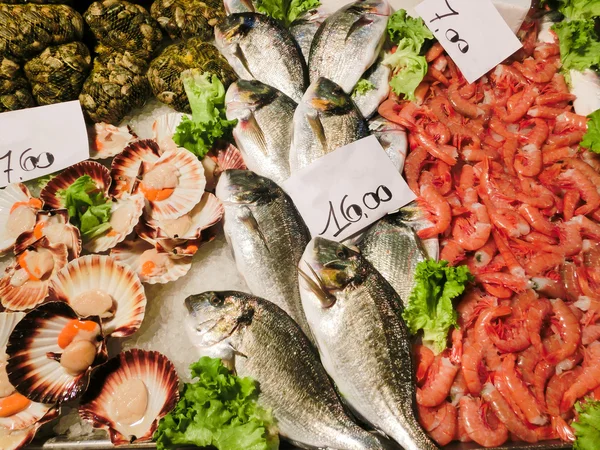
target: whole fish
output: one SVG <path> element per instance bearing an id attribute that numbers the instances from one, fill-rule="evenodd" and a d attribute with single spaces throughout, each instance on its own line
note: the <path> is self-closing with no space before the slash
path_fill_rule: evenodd
<path id="1" fill-rule="evenodd" d="M 224 56 L 241 79 L 256 79 L 281 91 L 298 103 L 307 87 L 307 68 L 297 43 L 288 30 L 275 20 L 263 14 L 247 12 L 228 15 L 215 26 L 215 45 Z"/>
<path id="2" fill-rule="evenodd" d="M 374 115 L 377 111 L 378 106 L 388 97 L 390 88 L 389 81 L 391 71 L 389 67 L 381 63 L 381 58 L 369 68 L 361 78 L 371 83 L 373 88 L 363 93 L 354 92 L 352 98 L 363 116 L 368 119 Z"/>
<path id="3" fill-rule="evenodd" d="M 398 294 L 405 305 L 414 286 L 414 276 L 417 263 L 427 260 L 427 255 L 419 238 L 413 228 L 402 220 L 402 214 L 392 214 L 384 217 L 377 222 L 363 234 L 358 246 L 361 253 L 390 284 Z"/>
<path id="4" fill-rule="evenodd" d="M 414 370 L 408 329 L 401 316 L 403 304 L 393 288 L 362 255 L 339 243 L 317 237 L 312 240 L 305 250 L 300 266 L 302 304 L 317 344 L 323 365 L 336 385 L 342 398 L 356 415 L 393 439 L 406 450 L 424 450 L 437 449 L 416 420 L 415 386 Z"/>
<path id="5" fill-rule="evenodd" d="M 347 93 L 351 93 L 355 85 L 364 73 L 376 60 L 386 38 L 387 19 L 391 12 L 390 7 L 386 0 L 358 0 L 340 9 L 326 19 L 320 27 L 315 36 L 310 50 L 309 65 L 310 82 L 314 82 L 320 77 L 328 78 L 341 86 Z"/>
<path id="6" fill-rule="evenodd" d="M 298 282 L 298 264 L 305 248 L 310 239 L 310 233 L 292 201 L 276 183 L 251 171 L 237 170 L 226 170 L 221 176 L 216 188 L 216 196 L 222 201 L 224 208 L 224 232 L 233 252 L 238 270 L 244 278 L 251 292 L 276 304 L 288 313 L 300 326 L 307 335 L 312 338 L 301 304 Z"/>
<path id="7" fill-rule="evenodd" d="M 233 135 L 248 168 L 258 174 L 271 179 L 280 185 L 290 176 L 289 156 L 293 127 L 293 117 L 297 104 L 286 95 L 274 88 L 255 80 L 240 80 L 230 85 L 225 98 L 227 119 L 237 119 L 238 123 L 233 130 Z"/>
<path id="8" fill-rule="evenodd" d="M 297 108 L 294 115 L 294 126 L 290 156 L 290 168 L 292 173 L 303 168 L 322 156 L 350 143 L 369 135 L 367 124 L 349 95 L 344 92 L 340 86 L 325 78 L 319 78 L 307 90 Z"/>
<path id="9" fill-rule="evenodd" d="M 315 35 L 319 28 L 325 18 L 323 14 L 319 10 L 315 9 L 316 10 L 310 10 L 292 23 L 289 29 L 299 46 L 306 63 L 308 64 L 311 46 Z"/>
<path id="10" fill-rule="evenodd" d="M 377 116 L 369 121 L 369 127 L 371 134 L 375 135 L 396 168 L 402 172 L 407 154 L 408 146 L 408 142 L 406 130 L 402 126 L 392 122 L 380 116 Z"/>
<path id="11" fill-rule="evenodd" d="M 187 331 L 202 355 L 222 357 L 239 376 L 250 376 L 260 384 L 259 402 L 272 410 L 281 435 L 304 448 L 351 450 L 383 449 L 381 443 L 372 435 L 359 427 L 346 414 L 324 369 L 314 348 L 296 323 L 280 308 L 266 300 L 236 291 L 208 292 L 188 297 L 185 302 L 189 313 Z"/>
<path id="12" fill-rule="evenodd" d="M 399 210 L 397 214 L 402 221 L 412 227 L 417 232 L 422 229 L 430 227 L 433 225 L 425 216 L 424 212 L 416 202 L 412 202 Z M 428 258 L 438 260 L 439 256 L 439 241 L 437 237 L 427 239 L 421 241 Z"/>

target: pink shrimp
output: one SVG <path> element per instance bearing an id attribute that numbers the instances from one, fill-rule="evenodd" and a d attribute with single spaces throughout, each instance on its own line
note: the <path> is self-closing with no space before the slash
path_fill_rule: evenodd
<path id="1" fill-rule="evenodd" d="M 586 215 L 594 211 L 600 207 L 600 195 L 592 182 L 578 169 L 569 169 L 560 172 L 557 178 L 560 186 L 567 188 L 573 188 L 578 190 L 582 199 L 586 204 L 578 208 L 575 212 L 576 215 Z"/>
<path id="2" fill-rule="evenodd" d="M 557 253 L 548 253 L 540 252 L 530 257 L 528 262 L 525 266 L 526 273 L 531 276 L 542 275 L 552 269 L 554 269 L 560 266 L 564 260 L 563 254 Z"/>
<path id="3" fill-rule="evenodd" d="M 525 203 L 519 206 L 518 210 L 521 215 L 531 226 L 535 230 L 546 235 L 551 236 L 556 235 L 556 226 L 549 222 L 541 213 L 536 207 L 535 207 Z"/>
<path id="4" fill-rule="evenodd" d="M 420 191 L 421 195 L 421 202 L 432 215 L 435 221 L 435 225 L 418 231 L 418 234 L 421 239 L 425 239 L 434 237 L 446 231 L 451 223 L 451 209 L 448 203 L 439 193 L 431 183 L 422 184 Z"/>
<path id="5" fill-rule="evenodd" d="M 560 133 L 563 130 L 570 129 L 583 130 L 583 131 L 587 130 L 588 117 L 580 115 L 567 111 L 565 111 L 556 117 L 556 121 L 555 130 Z"/>
<path id="6" fill-rule="evenodd" d="M 498 371 L 493 378 L 494 382 L 494 385 L 498 391 L 507 402 L 512 410 L 523 423 L 527 423 L 527 419 L 519 407 L 515 402 L 514 397 L 506 380 L 502 375 L 501 377 L 501 371 Z"/>
<path id="7" fill-rule="evenodd" d="M 462 159 L 467 162 L 477 162 L 482 161 L 485 159 L 500 160 L 500 155 L 498 151 L 490 147 L 478 149 L 467 147 L 461 150 Z"/>
<path id="8" fill-rule="evenodd" d="M 456 407 L 446 401 L 436 408 L 429 408 L 418 405 L 418 414 L 419 422 L 428 434 L 438 445 L 443 446 L 451 442 L 455 437 L 457 430 L 457 411 Z"/>
<path id="9" fill-rule="evenodd" d="M 576 400 L 583 396 L 588 392 L 593 390 L 600 386 L 600 342 L 590 344 L 586 352 L 586 360 L 584 363 L 582 372 L 577 377 L 564 394 L 560 406 L 560 411 L 564 413 L 572 408 Z"/>
<path id="10" fill-rule="evenodd" d="M 558 233 L 560 241 L 558 245 L 548 245 L 546 244 L 541 246 L 541 250 L 565 256 L 572 256 L 577 254 L 581 251 L 583 243 L 579 225 L 577 221 L 570 220 L 570 221 L 562 223 L 558 225 Z"/>
<path id="11" fill-rule="evenodd" d="M 550 148 L 545 148 L 542 153 L 543 165 L 551 165 L 567 158 L 576 156 L 578 152 L 578 148 L 565 146 L 566 147 Z"/>
<path id="12" fill-rule="evenodd" d="M 563 161 L 566 166 L 570 168 L 575 169 L 579 171 L 586 177 L 596 186 L 600 186 L 600 174 L 590 165 L 586 162 L 578 158 L 571 157 L 569 158 L 564 158 Z"/>
<path id="13" fill-rule="evenodd" d="M 495 242 L 491 236 L 484 246 L 478 249 L 475 253 L 473 257 L 474 261 L 474 266 L 481 269 L 485 267 L 491 262 L 492 258 L 496 255 L 497 249 Z"/>
<path id="14" fill-rule="evenodd" d="M 534 380 L 534 373 L 535 367 L 541 358 L 541 354 L 534 346 L 530 346 L 525 350 L 520 353 L 517 360 L 517 366 L 522 379 L 529 384 L 533 384 Z"/>
<path id="15" fill-rule="evenodd" d="M 571 262 L 564 262 L 560 270 L 561 280 L 566 289 L 567 295 L 568 300 L 572 301 L 576 301 L 580 295 L 583 295 L 578 278 L 577 269 L 575 265 Z"/>
<path id="16" fill-rule="evenodd" d="M 572 427 L 566 423 L 564 419 L 560 416 L 556 416 L 552 418 L 552 424 L 561 440 L 567 442 L 575 442 L 575 433 Z"/>
<path id="17" fill-rule="evenodd" d="M 527 312 L 526 326 L 530 342 L 539 354 L 543 354 L 544 350 L 540 334 L 544 319 L 550 314 L 552 310 L 550 302 L 546 299 L 540 298 L 531 305 Z"/>
<path id="18" fill-rule="evenodd" d="M 520 103 L 514 107 L 514 109 L 509 113 L 502 109 L 496 106 L 495 111 L 499 118 L 505 122 L 510 123 L 514 123 L 518 121 L 525 116 L 530 108 L 539 92 L 537 88 L 530 85 L 525 87 Z"/>
<path id="19" fill-rule="evenodd" d="M 404 166 L 404 172 L 407 183 L 413 192 L 418 195 L 419 191 L 418 181 L 421 170 L 428 156 L 428 152 L 424 148 L 419 146 L 409 152 L 408 156 L 406 158 Z"/>
<path id="20" fill-rule="evenodd" d="M 490 218 L 495 227 L 503 232 L 507 236 L 516 238 L 527 234 L 532 230 L 525 219 L 516 211 L 502 208 L 497 208 L 494 212 L 490 214 Z"/>
<path id="21" fill-rule="evenodd" d="M 552 80 L 553 77 L 557 71 L 557 67 L 553 64 L 546 62 L 540 62 L 533 60 L 525 60 L 523 64 L 516 62 L 513 64 L 521 73 L 527 79 L 535 83 L 546 83 Z"/>
<path id="22" fill-rule="evenodd" d="M 581 194 L 576 190 L 568 189 L 565 193 L 563 197 L 562 213 L 564 221 L 569 221 L 574 217 L 577 206 L 581 200 Z"/>
<path id="23" fill-rule="evenodd" d="M 560 415 L 560 404 L 564 394 L 581 373 L 583 369 L 581 366 L 576 366 L 573 370 L 561 373 L 562 374 L 554 374 L 549 381 L 545 391 L 546 406 L 548 413 L 553 417 Z"/>
<path id="24" fill-rule="evenodd" d="M 560 133 L 551 134 L 547 139 L 546 143 L 549 148 L 555 148 L 574 145 L 579 144 L 583 138 L 585 132 L 581 130 L 576 130 Z"/>
<path id="25" fill-rule="evenodd" d="M 596 240 L 600 240 L 600 224 L 597 223 L 588 218 L 583 215 L 579 215 L 570 220 L 578 224 L 582 235 Z"/>
<path id="26" fill-rule="evenodd" d="M 497 421 L 497 426 L 493 429 L 486 417 L 488 412 L 479 399 L 466 396 L 461 399 L 459 404 L 460 418 L 464 426 L 466 432 L 470 439 L 485 447 L 496 447 L 502 445 L 508 438 L 508 429 L 501 421 Z"/>
<path id="27" fill-rule="evenodd" d="M 533 177 L 538 175 L 542 170 L 543 165 L 542 152 L 539 147 L 533 144 L 527 144 L 520 148 L 517 152 L 514 159 L 514 168 L 521 176 Z"/>
<path id="28" fill-rule="evenodd" d="M 429 136 L 424 133 L 417 132 L 414 136 L 420 146 L 426 149 L 432 156 L 441 160 L 451 166 L 456 164 L 458 156 L 458 152 L 457 148 L 447 144 L 439 145 Z"/>
<path id="29" fill-rule="evenodd" d="M 514 163 L 515 156 L 518 150 L 518 140 L 514 137 L 510 137 L 505 140 L 502 149 L 502 154 L 503 160 L 507 169 L 510 174 L 515 174 Z"/>
<path id="30" fill-rule="evenodd" d="M 545 408 L 545 388 L 547 383 L 550 378 L 555 372 L 555 366 L 547 361 L 539 361 L 534 371 L 534 382 L 531 387 L 533 391 L 535 397 L 540 407 Z"/>
<path id="31" fill-rule="evenodd" d="M 498 391 L 494 385 L 490 383 L 486 383 L 481 392 L 482 398 L 490 404 L 494 412 L 507 429 L 521 440 L 532 443 L 537 442 L 537 437 L 534 431 L 531 429 L 522 421 L 518 417 L 510 407 L 508 403 Z"/>
<path id="32" fill-rule="evenodd" d="M 450 140 L 452 136 L 450 129 L 446 125 L 441 122 L 433 122 L 426 125 L 425 129 L 428 134 L 433 137 L 433 138 L 437 143 L 442 145 L 447 144 Z"/>
<path id="33" fill-rule="evenodd" d="M 529 109 L 526 114 L 531 117 L 538 118 L 551 119 L 555 119 L 559 116 L 564 112 L 564 108 L 555 108 L 548 106 L 537 105 Z"/>
<path id="34" fill-rule="evenodd" d="M 477 274 L 475 278 L 480 282 L 485 284 L 498 285 L 509 289 L 514 292 L 521 292 L 527 288 L 527 283 L 523 276 L 513 275 L 514 274 L 505 273 L 499 272 L 501 273 L 487 273 Z"/>
<path id="35" fill-rule="evenodd" d="M 555 364 L 575 353 L 581 341 L 581 330 L 577 319 L 567 305 L 560 299 L 552 299 L 550 301 L 552 308 L 563 343 L 560 348 L 547 354 L 544 358 L 548 361 Z"/>
<path id="36" fill-rule="evenodd" d="M 537 97 L 534 104 L 541 105 L 546 105 L 567 102 L 575 100 L 576 96 L 572 94 L 563 92 L 552 92 L 544 94 Z"/>
<path id="37" fill-rule="evenodd" d="M 490 219 L 485 206 L 479 203 L 474 203 L 467 206 L 470 216 L 469 218 L 458 218 L 453 229 L 453 236 L 461 247 L 468 251 L 474 251 L 484 246 L 490 237 L 491 229 Z"/>
<path id="38" fill-rule="evenodd" d="M 567 298 L 567 293 L 563 283 L 560 281 L 546 277 L 532 277 L 530 281 L 535 291 L 549 298 Z"/>
<path id="39" fill-rule="evenodd" d="M 527 331 L 522 320 L 512 321 L 509 320 L 504 323 L 500 322 L 495 326 L 491 323 L 487 323 L 486 328 L 490 339 L 498 350 L 503 353 L 518 352 L 527 348 L 530 344 Z M 507 310 L 510 315 L 510 308 Z"/>
<path id="40" fill-rule="evenodd" d="M 461 360 L 462 362 L 463 346 L 463 338 L 464 334 L 462 330 L 458 328 L 454 328 L 452 331 L 451 336 L 452 347 L 451 348 L 450 360 L 453 364 L 458 366 L 460 371 Z"/>
<path id="41" fill-rule="evenodd" d="M 514 67 L 502 64 L 499 64 L 494 70 L 491 75 L 492 78 L 497 86 L 507 89 L 517 90 L 521 86 L 526 86 L 528 83 L 524 76 Z"/>
<path id="42" fill-rule="evenodd" d="M 440 259 L 443 260 L 448 261 L 449 265 L 454 266 L 456 265 L 465 258 L 465 250 L 454 240 L 445 240 L 441 242 L 441 248 Z"/>
<path id="43" fill-rule="evenodd" d="M 447 90 L 448 98 L 454 109 L 461 114 L 466 117 L 474 119 L 484 115 L 485 111 L 481 108 L 467 100 L 460 95 L 458 83 L 451 83 Z"/>
<path id="44" fill-rule="evenodd" d="M 418 384 L 425 380 L 428 371 L 434 360 L 435 356 L 432 351 L 428 348 L 422 345 L 416 345 L 413 350 L 414 350 L 415 360 L 417 369 L 416 370 L 416 377 Z"/>
<path id="45" fill-rule="evenodd" d="M 519 136 L 520 140 L 526 143 L 534 145 L 536 148 L 540 149 L 545 142 L 549 135 L 549 128 L 547 122 L 542 119 L 535 118 L 531 119 L 525 120 L 520 123 L 520 130 L 527 130 L 527 133 L 520 131 Z"/>
<path id="46" fill-rule="evenodd" d="M 465 380 L 462 371 L 462 367 L 457 374 L 450 390 L 450 397 L 452 404 L 456 406 L 462 397 L 468 394 L 469 390 Z"/>
<path id="47" fill-rule="evenodd" d="M 429 369 L 425 383 L 422 387 L 417 387 L 417 392 L 416 396 L 418 404 L 429 407 L 437 406 L 443 402 L 449 394 L 454 378 L 460 367 L 451 363 L 448 358 L 441 354 L 436 356 L 432 364 Z"/>
<path id="48" fill-rule="evenodd" d="M 444 49 L 440 43 L 436 41 L 426 53 L 425 56 L 427 62 L 431 62 L 438 58 L 438 57 L 444 53 Z"/>

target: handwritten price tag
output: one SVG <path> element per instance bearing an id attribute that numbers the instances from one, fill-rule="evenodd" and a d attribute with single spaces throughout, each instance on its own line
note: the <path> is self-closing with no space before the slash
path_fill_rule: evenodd
<path id="1" fill-rule="evenodd" d="M 340 241 L 358 232 L 385 215 L 402 207 L 416 198 L 375 137 L 370 136 L 339 149 L 319 159 L 309 166 L 295 174 L 283 184 L 283 188 L 291 197 L 310 230 L 312 235 Z"/>
<path id="2" fill-rule="evenodd" d="M 425 23 L 458 66 L 468 82 L 472 83 L 511 55 L 521 47 L 521 43 L 512 31 L 493 4 L 491 0 L 425 0 L 415 7 L 415 11 L 422 17 Z"/>
<path id="3" fill-rule="evenodd" d="M 52 173 L 89 158 L 89 148 L 87 132 L 82 111 L 78 100 L 54 105 L 44 106 L 0 114 L 0 188 L 12 183 L 30 180 Z"/>

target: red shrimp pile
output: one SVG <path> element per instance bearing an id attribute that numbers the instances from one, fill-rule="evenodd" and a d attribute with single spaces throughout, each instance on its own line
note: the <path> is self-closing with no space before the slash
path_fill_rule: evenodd
<path id="1" fill-rule="evenodd" d="M 586 118 L 572 113 L 572 97 L 561 74 L 558 44 L 535 44 L 536 26 L 530 21 L 521 31 L 525 49 L 474 84 L 468 84 L 438 43 L 428 53 L 429 73 L 417 90 L 415 102 L 400 101 L 393 95 L 380 106 L 379 114 L 409 129 L 410 150 L 404 169 L 405 178 L 432 222 L 432 226 L 419 232 L 420 238 L 440 237 L 442 258 L 454 265 L 466 264 L 476 278 L 457 306 L 460 328 L 452 331 L 451 347 L 436 357 L 428 348 L 417 346 L 417 400 L 421 424 L 441 446 L 453 440 L 474 441 L 483 446 L 499 446 L 509 439 L 530 442 L 557 438 L 573 441 L 574 402 L 590 394 L 600 399 L 600 263 L 600 159 L 578 145 L 586 130 Z"/>

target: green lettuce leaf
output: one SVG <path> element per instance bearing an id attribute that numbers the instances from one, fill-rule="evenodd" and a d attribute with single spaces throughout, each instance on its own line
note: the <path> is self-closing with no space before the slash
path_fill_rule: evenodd
<path id="1" fill-rule="evenodd" d="M 579 402 L 574 406 L 578 414 L 578 418 L 572 424 L 576 438 L 573 448 L 575 450 L 596 450 L 600 441 L 600 402 L 587 399 L 584 403 Z"/>
<path id="2" fill-rule="evenodd" d="M 588 149 L 596 153 L 600 153 L 600 110 L 597 110 L 588 116 L 589 120 L 587 125 L 588 127 L 580 146 Z"/>
<path id="3" fill-rule="evenodd" d="M 213 446 L 220 450 L 276 450 L 279 444 L 277 430 L 271 413 L 257 405 L 258 391 L 253 379 L 234 376 L 222 363 L 220 359 L 204 357 L 189 367 L 195 382 L 185 384 L 179 401 L 174 410 L 162 419 L 153 437 L 157 444 L 158 450 L 168 449 L 191 445 L 200 447 Z"/>
<path id="4" fill-rule="evenodd" d="M 588 0 L 561 0 L 559 4 L 558 10 L 570 20 L 581 19 L 591 19 L 600 16 L 600 2 Z"/>
<path id="5" fill-rule="evenodd" d="M 419 54 L 425 41 L 433 39 L 434 37 L 430 30 L 425 26 L 424 21 L 420 18 L 413 18 L 407 15 L 406 10 L 400 9 L 391 15 L 388 20 L 387 27 L 388 33 L 392 42 L 404 48 L 411 47 L 415 53 Z"/>
<path id="6" fill-rule="evenodd" d="M 458 326 L 457 317 L 452 301 L 464 292 L 466 283 L 472 281 L 473 277 L 466 266 L 459 266 L 455 267 L 449 266 L 447 261 L 426 260 L 417 265 L 415 276 L 415 285 L 409 297 L 407 306 L 403 313 L 404 318 L 411 333 L 416 334 L 419 330 L 423 330 L 423 343 L 429 347 L 436 353 L 440 353 L 446 348 L 448 333 L 451 327 Z"/>
<path id="7" fill-rule="evenodd" d="M 288 27 L 298 18 L 308 11 L 318 8 L 322 3 L 318 0 L 257 0 L 257 10 L 262 13 L 280 21 L 287 27 Z"/>
<path id="8" fill-rule="evenodd" d="M 84 239 L 88 240 L 103 234 L 111 229 L 110 220 L 111 215 L 112 201 L 101 192 L 92 178 L 88 175 L 84 175 L 73 182 L 70 186 L 65 189 L 57 191 L 57 195 L 63 200 L 72 224 L 78 227 Z"/>
<path id="9" fill-rule="evenodd" d="M 569 70 L 573 69 L 581 71 L 588 69 L 596 69 L 600 68 L 600 42 L 594 28 L 594 20 L 574 20 L 556 23 L 552 28 L 557 34 L 559 41 L 561 60 L 564 69 Z"/>
<path id="10" fill-rule="evenodd" d="M 360 79 L 354 88 L 353 92 L 352 93 L 352 97 L 355 97 L 359 95 L 363 95 L 370 91 L 371 90 L 375 89 L 375 85 L 373 83 L 366 79 Z"/>
<path id="11" fill-rule="evenodd" d="M 207 73 L 201 73 L 196 69 L 191 69 L 183 72 L 181 76 L 192 112 L 192 117 L 184 116 L 176 129 L 173 139 L 176 144 L 195 154 L 199 159 L 203 159 L 218 139 L 228 137 L 238 120 L 226 120 L 224 103 L 225 95 L 225 88 L 216 75 L 211 76 Z"/>

